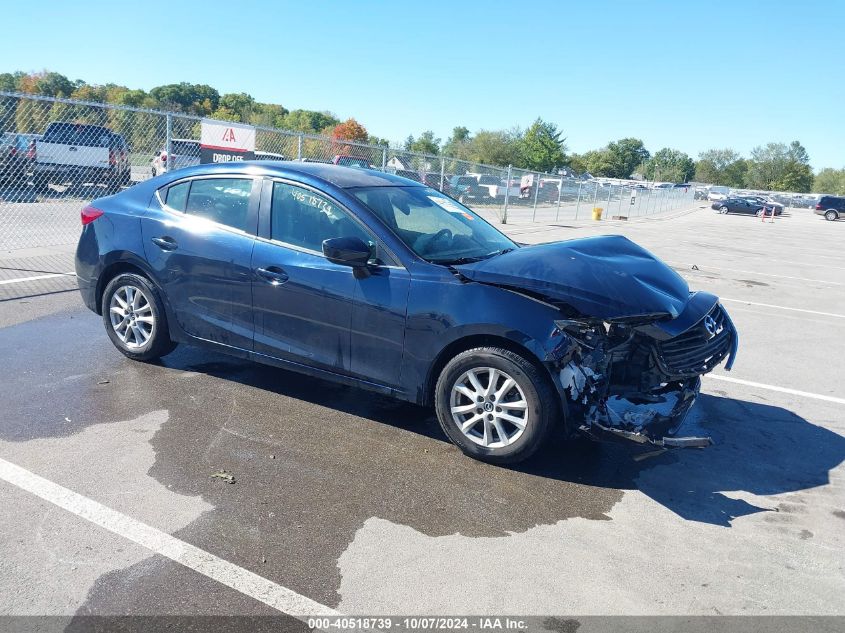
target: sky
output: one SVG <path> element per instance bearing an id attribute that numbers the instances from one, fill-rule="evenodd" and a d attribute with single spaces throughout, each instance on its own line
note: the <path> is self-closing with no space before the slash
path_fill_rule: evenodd
<path id="1" fill-rule="evenodd" d="M 329 110 L 341 118 L 354 117 L 373 134 L 396 142 L 430 129 L 444 141 L 456 125 L 472 130 L 528 127 L 538 116 L 559 126 L 569 151 L 582 152 L 624 137 L 640 137 L 651 152 L 670 146 L 696 157 L 705 149 L 730 147 L 747 156 L 754 146 L 798 140 L 807 148 L 813 168 L 845 166 L 845 0 L 669 2 L 665 1 L 526 2 L 414 0 L 386 2 L 203 0 L 125 2 L 82 0 L 75 2 L 11 2 L 3 8 L 3 36 L 0 40 L 0 72 L 51 70 L 92 83 L 115 83 L 141 89 L 182 81 L 208 84 L 223 92 L 247 92 L 260 101 L 278 103 L 289 109 Z"/>

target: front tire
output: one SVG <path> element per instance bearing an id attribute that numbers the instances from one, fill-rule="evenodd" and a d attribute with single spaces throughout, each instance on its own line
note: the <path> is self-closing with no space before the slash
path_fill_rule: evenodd
<path id="1" fill-rule="evenodd" d="M 832 209 L 831 210 L 827 210 L 824 215 L 825 219 L 829 221 L 834 221 L 838 219 L 838 212 Z"/>
<path id="2" fill-rule="evenodd" d="M 146 278 L 134 273 L 125 273 L 117 276 L 109 282 L 103 294 L 101 305 L 104 323 L 108 336 L 117 349 L 130 359 L 144 362 L 156 359 L 166 355 L 175 349 L 176 345 L 170 338 L 163 306 L 156 290 Z"/>
<path id="3" fill-rule="evenodd" d="M 728 207 L 727 207 L 723 205 L 719 209 L 719 213 L 722 214 L 728 214 L 729 210 Z"/>
<path id="4" fill-rule="evenodd" d="M 460 353 L 444 367 L 437 382 L 435 394 L 435 407 L 440 424 L 449 439 L 470 457 L 494 464 L 512 464 L 528 459 L 544 444 L 559 415 L 560 408 L 553 388 L 537 367 L 522 356 L 509 350 L 493 347 L 480 347 Z"/>

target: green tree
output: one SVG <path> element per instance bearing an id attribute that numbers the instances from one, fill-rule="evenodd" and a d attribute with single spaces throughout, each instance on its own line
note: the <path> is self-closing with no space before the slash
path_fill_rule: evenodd
<path id="1" fill-rule="evenodd" d="M 813 192 L 837 195 L 845 195 L 845 169 L 823 168 L 819 173 L 815 175 L 813 183 Z"/>
<path id="2" fill-rule="evenodd" d="M 34 75 L 35 82 L 35 94 L 57 97 L 62 97 L 67 98 L 71 96 L 75 88 L 73 83 L 65 76 L 59 73 L 51 72 L 45 72 Z"/>
<path id="3" fill-rule="evenodd" d="M 457 126 L 453 128 L 451 137 L 443 144 L 441 152 L 445 156 L 460 158 L 465 158 L 468 152 L 467 148 L 470 138 L 470 133 L 469 129 L 463 126 Z"/>
<path id="4" fill-rule="evenodd" d="M 368 134 L 367 143 L 372 145 L 385 146 L 390 146 L 390 141 L 384 138 L 382 138 L 372 134 Z"/>
<path id="5" fill-rule="evenodd" d="M 307 110 L 297 109 L 290 112 L 284 116 L 282 123 L 283 128 L 289 130 L 306 133 L 316 133 L 328 127 L 333 127 L 341 122 L 333 114 L 327 111 L 320 112 Z"/>
<path id="6" fill-rule="evenodd" d="M 250 95 L 243 93 L 227 93 L 220 97 L 217 108 L 215 109 L 214 118 L 244 122 L 248 122 L 256 106 L 256 100 Z"/>
<path id="7" fill-rule="evenodd" d="M 435 138 L 433 131 L 427 130 L 422 133 L 419 138 L 414 138 L 411 134 L 406 140 L 404 146 L 405 150 L 413 152 L 434 155 L 440 154 L 440 138 Z"/>
<path id="8" fill-rule="evenodd" d="M 283 126 L 284 118 L 288 114 L 288 110 L 279 104 L 259 103 L 255 103 L 249 116 L 248 120 L 251 124 L 269 127 L 274 127 L 279 128 Z"/>
<path id="9" fill-rule="evenodd" d="M 496 166 L 518 165 L 522 164 L 521 144 L 522 134 L 519 129 L 494 131 L 481 130 L 467 142 L 465 156 L 459 156 L 463 159 Z"/>
<path id="10" fill-rule="evenodd" d="M 645 147 L 642 140 L 628 137 L 609 143 L 606 148 L 608 164 L 607 173 L 600 175 L 624 179 L 628 179 L 638 168 L 646 163 L 650 157 L 650 153 Z"/>
<path id="11" fill-rule="evenodd" d="M 788 145 L 784 143 L 772 143 L 754 148 L 751 153 L 751 158 L 747 178 L 748 186 L 755 189 L 777 191 L 809 192 L 813 184 L 813 175 L 809 163 L 809 157 L 804 147 L 797 140 Z"/>
<path id="12" fill-rule="evenodd" d="M 26 74 L 20 71 L 17 71 L 13 73 L 0 73 L 0 90 L 10 92 L 15 92 L 20 91 L 20 81 Z"/>
<path id="13" fill-rule="evenodd" d="M 597 150 L 590 150 L 584 153 L 581 157 L 583 163 L 584 171 L 594 176 L 598 176 L 609 177 L 615 173 L 616 165 L 615 167 L 612 154 L 605 148 Z"/>
<path id="14" fill-rule="evenodd" d="M 150 95 L 156 102 L 158 107 L 165 109 L 171 109 L 201 116 L 207 116 L 219 108 L 220 96 L 217 90 L 205 84 L 193 84 L 186 82 L 175 84 L 170 84 L 156 87 L 150 90 Z"/>
<path id="15" fill-rule="evenodd" d="M 681 183 L 691 180 L 695 173 L 695 165 L 692 159 L 685 153 L 671 148 L 663 148 L 654 154 L 645 165 L 645 175 L 648 179 Z"/>
<path id="16" fill-rule="evenodd" d="M 561 137 L 561 133 L 553 123 L 547 122 L 538 117 L 532 125 L 527 129 L 520 142 L 520 152 L 522 160 L 521 167 L 539 171 L 550 172 L 554 169 L 565 164 L 565 142 Z"/>
<path id="17" fill-rule="evenodd" d="M 731 187 L 744 187 L 748 166 L 747 162 L 732 148 L 708 150 L 699 154 L 699 158 L 695 166 L 695 179 L 700 182 Z"/>

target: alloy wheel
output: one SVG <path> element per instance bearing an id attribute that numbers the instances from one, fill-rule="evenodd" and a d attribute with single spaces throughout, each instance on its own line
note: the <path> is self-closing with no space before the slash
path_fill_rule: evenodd
<path id="1" fill-rule="evenodd" d="M 152 338 L 155 328 L 155 319 L 149 299 L 139 287 L 126 285 L 118 288 L 112 295 L 109 307 L 109 316 L 111 324 L 118 337 L 127 348 L 134 350 L 142 347 Z"/>
<path id="2" fill-rule="evenodd" d="M 477 367 L 464 372 L 453 384 L 450 396 L 450 409 L 453 421 L 462 434 L 474 443 L 487 448 L 502 448 L 515 442 L 524 432 L 529 422 L 529 411 L 525 394 L 515 379 L 502 370 L 490 367 Z"/>

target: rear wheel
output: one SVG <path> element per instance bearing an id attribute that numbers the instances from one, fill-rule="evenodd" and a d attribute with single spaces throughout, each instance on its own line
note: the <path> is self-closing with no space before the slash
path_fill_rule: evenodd
<path id="1" fill-rule="evenodd" d="M 465 454 L 483 461 L 500 464 L 516 463 L 529 458 L 542 446 L 549 434 L 559 413 L 559 408 L 553 388 L 537 367 L 520 355 L 509 350 L 492 347 L 482 347 L 466 351 L 453 358 L 444 368 L 437 382 L 435 400 L 437 415 L 444 432 Z"/>
<path id="2" fill-rule="evenodd" d="M 838 213 L 836 210 L 830 209 L 825 212 L 824 216 L 826 220 L 831 221 L 837 220 L 839 216 L 838 217 Z"/>
<path id="3" fill-rule="evenodd" d="M 161 301 L 156 291 L 148 280 L 139 275 L 131 273 L 123 273 L 111 280 L 104 291 L 101 304 L 104 322 L 109 337 L 121 353 L 134 360 L 143 361 L 154 360 L 171 352 L 177 346 L 170 338 L 165 315 Z"/>

